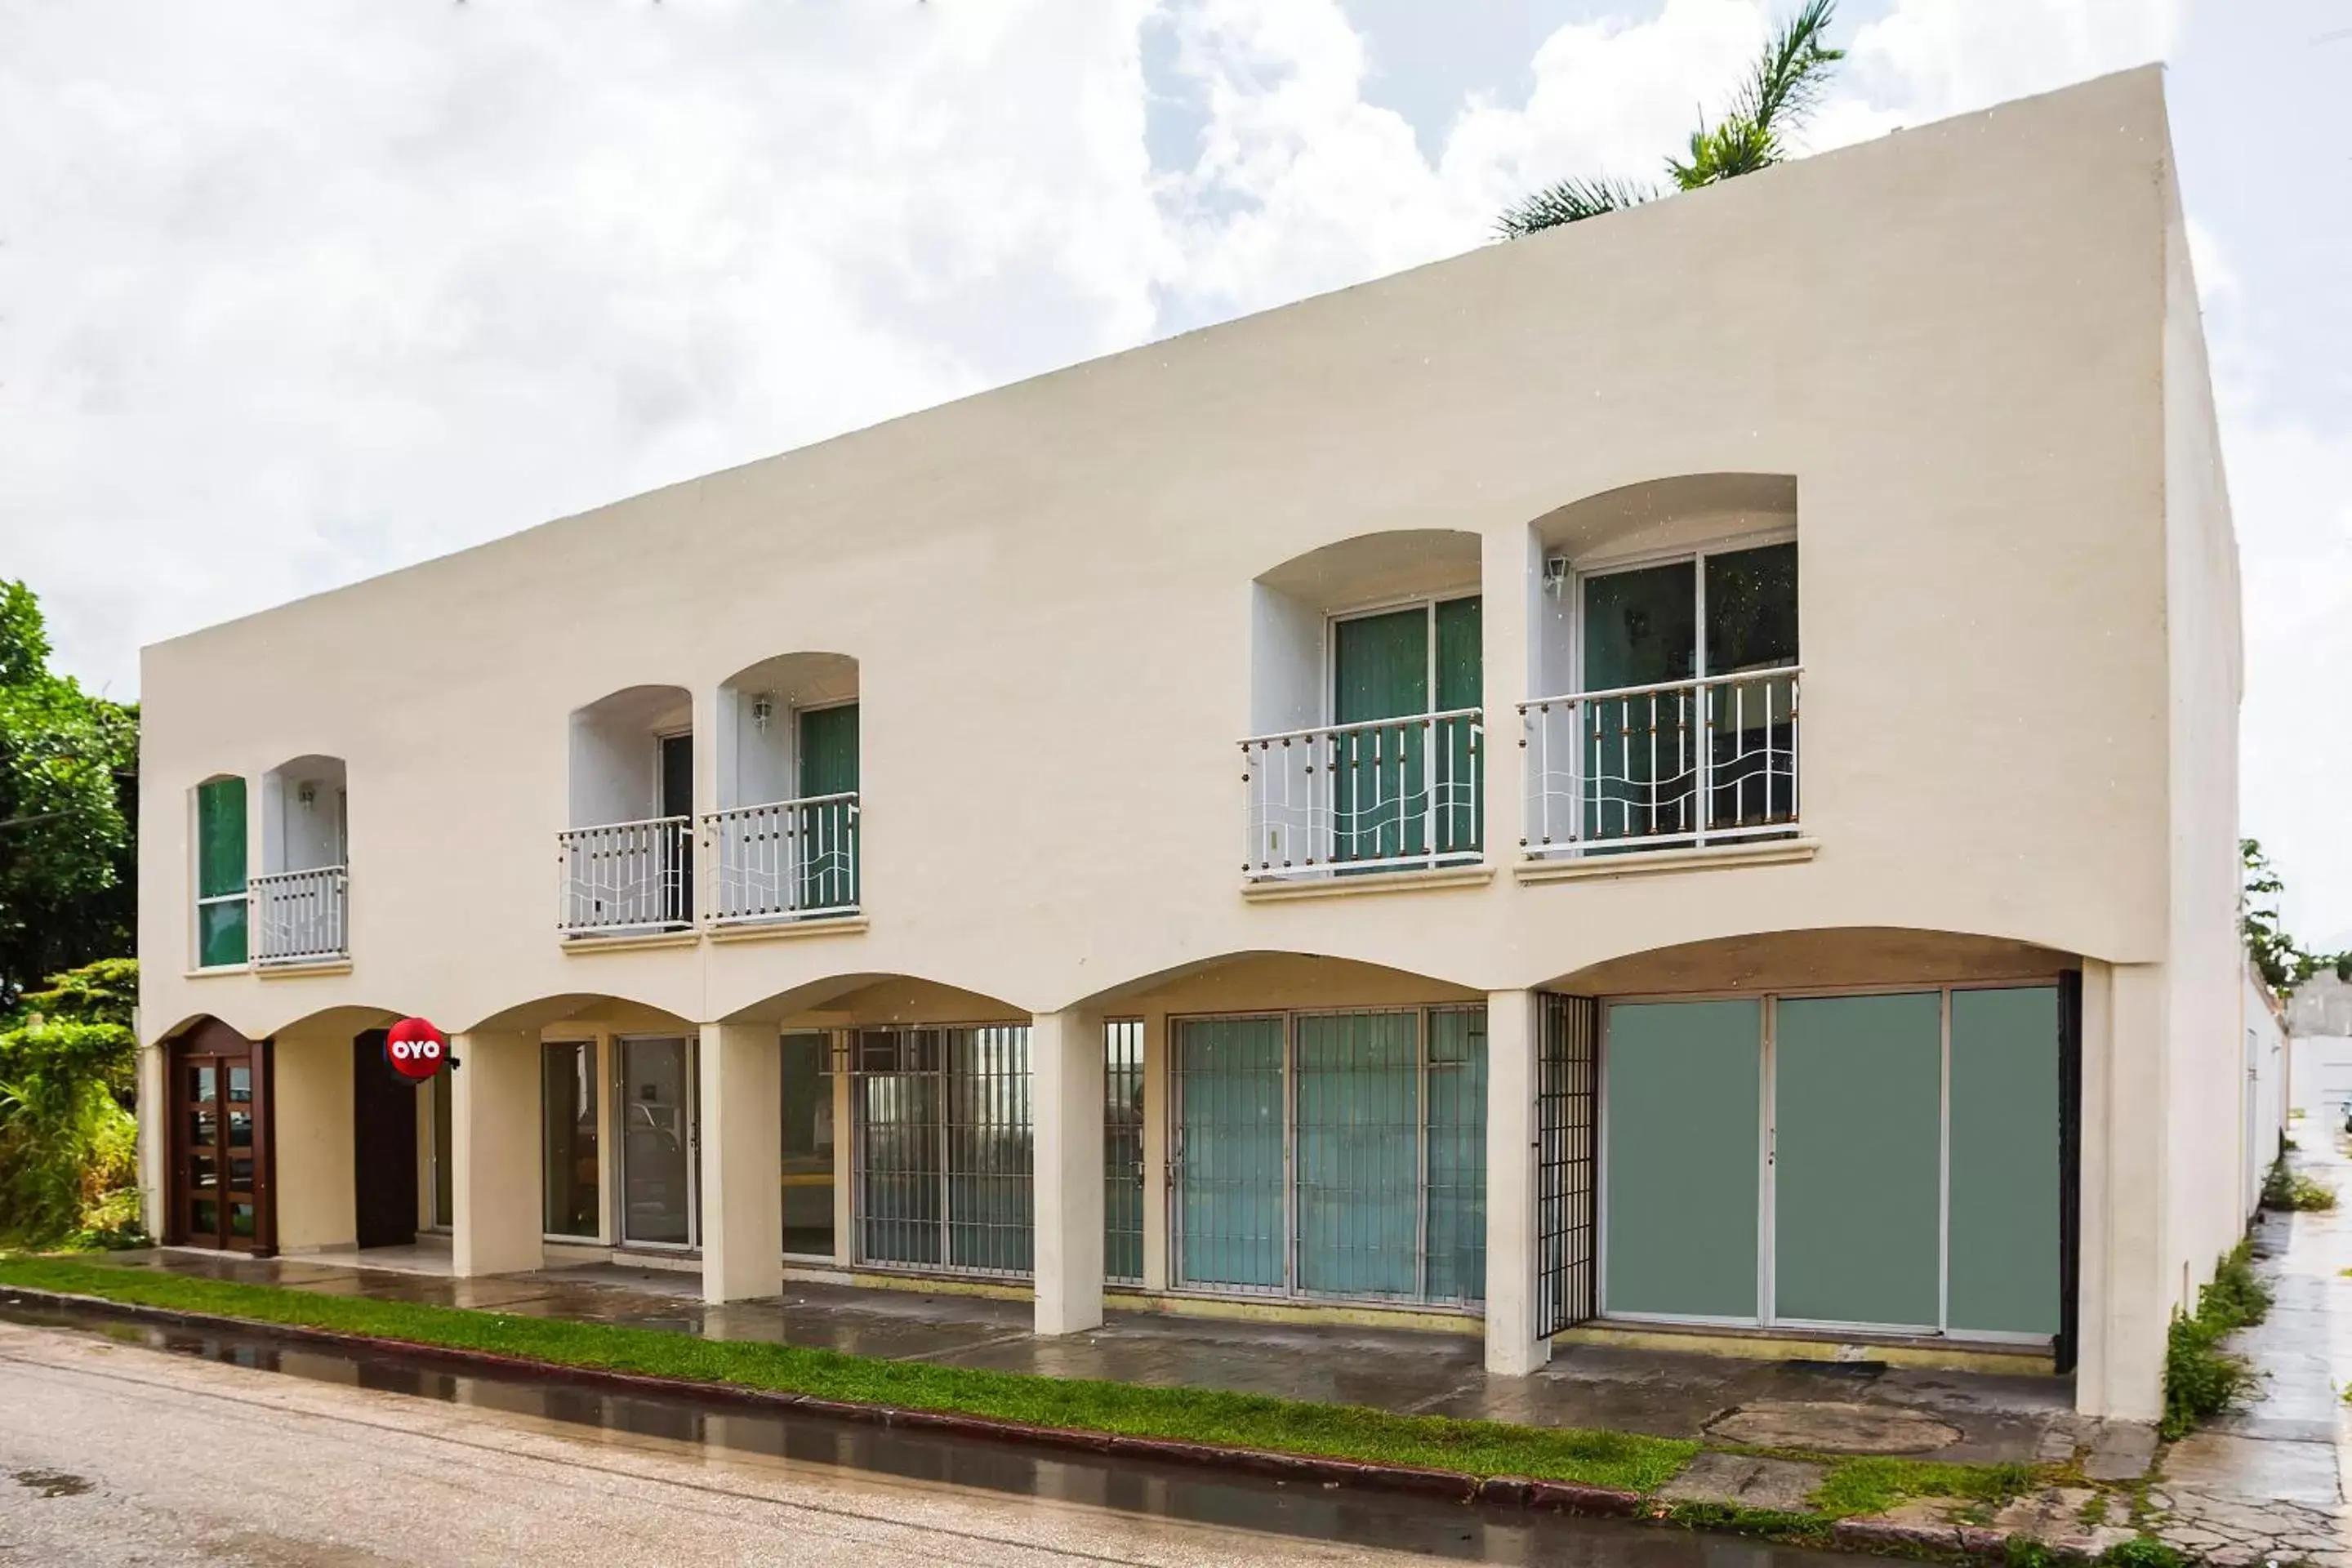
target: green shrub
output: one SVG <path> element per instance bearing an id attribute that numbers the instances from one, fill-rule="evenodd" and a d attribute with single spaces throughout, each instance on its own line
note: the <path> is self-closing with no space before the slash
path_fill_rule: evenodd
<path id="1" fill-rule="evenodd" d="M 2158 1429 L 2166 1439 L 2176 1439 L 2229 1408 L 2251 1386 L 2254 1373 L 2244 1359 L 2220 1349 L 2221 1341 L 2231 1332 L 2261 1321 L 2271 1305 L 2271 1291 L 2252 1271 L 2250 1241 L 2242 1241 L 2217 1264 L 2213 1279 L 2200 1291 L 2195 1314 L 2175 1316 L 2168 1333 L 2164 1376 L 2165 1412 Z"/>
<path id="2" fill-rule="evenodd" d="M 2179 1550 L 2152 1536 L 2144 1535 L 2123 1542 L 2108 1549 L 2100 1561 L 2113 1568 L 2188 1568 L 2189 1560 Z"/>
<path id="3" fill-rule="evenodd" d="M 131 960 L 109 960 L 52 977 L 50 990 L 26 994 L 0 1022 L 0 1241 L 26 1246 L 116 1246 L 137 1237 L 136 1128 L 131 1107 L 135 1095 L 135 1040 L 128 1023 L 137 972 Z"/>
<path id="4" fill-rule="evenodd" d="M 2267 1171 L 2261 1194 L 2261 1206 L 2275 1212 L 2329 1211 L 2336 1207 L 2337 1194 L 2334 1189 L 2310 1176 L 2289 1169 L 2284 1153 Z"/>

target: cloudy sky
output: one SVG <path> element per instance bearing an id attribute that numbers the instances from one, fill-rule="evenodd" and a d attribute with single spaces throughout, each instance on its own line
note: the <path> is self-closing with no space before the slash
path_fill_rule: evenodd
<path id="1" fill-rule="evenodd" d="M 48 605 L 63 666 L 95 688 L 135 696 L 140 645 L 610 500 L 1063 364 L 1475 247 L 1510 197 L 1569 172 L 1645 174 L 1734 80 L 1784 0 L 488 0 L 0 1 L 0 574 L 28 578 Z M 1844 0 L 1838 33 L 1853 58 L 1809 138 L 1818 150 L 2148 60 L 2165 59 L 2212 343 L 2247 582 L 2246 817 L 2289 876 L 2289 923 L 2308 940 L 2352 946 L 2352 163 L 2335 110 L 2352 98 L 2352 0 Z"/>

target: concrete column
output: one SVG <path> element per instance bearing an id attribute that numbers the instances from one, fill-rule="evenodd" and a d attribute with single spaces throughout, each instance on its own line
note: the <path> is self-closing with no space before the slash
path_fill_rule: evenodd
<path id="1" fill-rule="evenodd" d="M 771 1024 L 713 1024 L 700 1030 L 699 1081 L 700 1202 L 703 1300 L 711 1303 L 778 1296 L 782 1290 L 782 1048 L 779 1030 Z"/>
<path id="2" fill-rule="evenodd" d="M 1104 1237 L 1105 1048 L 1101 1016 L 1095 1013 L 1070 1010 L 1033 1018 L 1031 1044 L 1034 1089 L 1034 1331 L 1041 1335 L 1066 1334 L 1097 1327 L 1103 1321 Z"/>
<path id="3" fill-rule="evenodd" d="M 540 1050 L 536 1034 L 478 1032 L 460 1036 L 451 1043 L 460 1064 L 445 1080 L 452 1087 L 453 1272 L 464 1277 L 532 1270 L 543 1266 L 541 1157 Z"/>
<path id="4" fill-rule="evenodd" d="M 1486 1259 L 1485 1363 L 1489 1373 L 1516 1376 L 1530 1373 L 1549 1361 L 1551 1342 L 1536 1332 L 1537 1251 L 1538 1059 L 1539 1031 L 1537 994 L 1529 990 L 1490 993 L 1487 1016 Z"/>
<path id="5" fill-rule="evenodd" d="M 149 1236 L 160 1239 L 164 1236 L 168 1218 L 167 1142 L 170 1115 L 167 1051 L 161 1041 L 142 1046 L 137 1054 L 137 1169 L 141 1191 L 142 1224 Z"/>
<path id="6" fill-rule="evenodd" d="M 834 1110 L 834 1172 L 835 1263 L 847 1268 L 856 1262 L 854 1115 L 854 1087 L 848 1054 L 831 1042 L 827 1048 L 835 1050 L 832 1079 L 828 1079 Z"/>
<path id="7" fill-rule="evenodd" d="M 2168 1193 L 2165 976 L 2159 965 L 2113 965 L 2089 961 L 2084 963 L 2082 1214 L 2077 1408 L 2087 1415 L 2149 1421 L 2160 1416 L 2162 1367 L 2170 1312 L 2187 1295 L 2189 1281 L 2175 1276 L 2165 1247 Z"/>
<path id="8" fill-rule="evenodd" d="M 280 1032 L 274 1037 L 272 1095 L 278 1246 L 283 1254 L 356 1246 L 353 1038 L 352 1033 L 313 1028 Z"/>

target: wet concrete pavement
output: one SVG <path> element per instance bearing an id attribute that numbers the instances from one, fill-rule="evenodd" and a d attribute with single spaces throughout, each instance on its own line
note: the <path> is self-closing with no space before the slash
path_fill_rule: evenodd
<path id="1" fill-rule="evenodd" d="M 607 1263 L 469 1280 L 311 1258 L 266 1260 L 159 1250 L 113 1256 L 120 1265 L 359 1295 L 839 1350 L 862 1355 L 1157 1385 L 1205 1387 L 1394 1410 L 1696 1438 L 1738 1415 L 1814 1419 L 1804 1447 L 1920 1454 L 1959 1462 L 2027 1462 L 2074 1450 L 2079 1434 L 2066 1380 L 1846 1363 L 1751 1360 L 1594 1345 L 1562 1345 L 1549 1368 L 1528 1379 L 1488 1379 L 1475 1336 L 1328 1325 L 1293 1327 L 1119 1310 L 1096 1332 L 1045 1340 L 1030 1334 L 1027 1301 L 794 1282 L 782 1299 L 705 1307 L 696 1274 Z"/>
<path id="2" fill-rule="evenodd" d="M 1436 1559 L 1601 1568 L 1825 1568 L 1846 1558 L 1689 1532 L 1089 1460 L 1039 1458 L 1021 1448 L 698 1406 L 693 1399 L 595 1394 L 553 1384 L 457 1376 L 371 1352 L 354 1355 L 274 1340 L 265 1331 L 218 1334 L 117 1321 L 69 1330 L 74 1315 L 29 1311 L 0 1331 L 0 1560 L 60 1563 L 505 1563 L 561 1561 L 901 1564 L 1389 1564 Z"/>

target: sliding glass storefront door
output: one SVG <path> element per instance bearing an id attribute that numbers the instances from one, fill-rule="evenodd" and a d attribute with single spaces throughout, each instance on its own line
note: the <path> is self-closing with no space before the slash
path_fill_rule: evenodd
<path id="1" fill-rule="evenodd" d="M 625 1244 L 686 1247 L 694 1241 L 695 1089 L 691 1046 L 686 1038 L 674 1037 L 622 1037 L 616 1042 L 619 1059 L 616 1113 L 620 1127 L 619 1239 Z"/>
<path id="2" fill-rule="evenodd" d="M 1624 1001 L 1603 1007 L 1601 1309 L 1605 1316 L 1696 1322 L 1777 1324 L 2035 1341 L 2060 1329 L 2060 1018 L 2056 987 L 2027 984 L 1863 994 Z"/>
<path id="3" fill-rule="evenodd" d="M 543 1228 L 547 1235 L 594 1239 L 600 1235 L 602 1220 L 597 1045 L 593 1041 L 542 1043 L 542 1164 Z"/>

